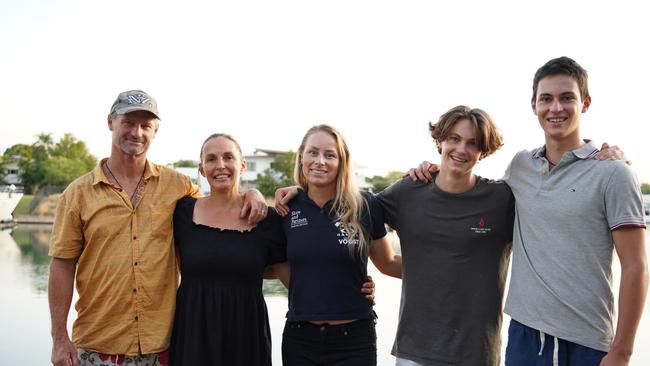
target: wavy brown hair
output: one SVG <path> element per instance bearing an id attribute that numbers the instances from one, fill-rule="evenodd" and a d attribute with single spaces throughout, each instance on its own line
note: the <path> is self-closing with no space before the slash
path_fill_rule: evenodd
<path id="1" fill-rule="evenodd" d="M 435 124 L 431 122 L 429 124 L 430 133 L 436 144 L 439 153 L 442 153 L 441 143 L 447 139 L 456 123 L 462 120 L 467 120 L 475 126 L 477 133 L 477 145 L 481 154 L 481 160 L 495 152 L 503 146 L 503 139 L 500 132 L 487 112 L 481 109 L 473 108 L 463 105 L 459 105 L 444 113 Z"/>

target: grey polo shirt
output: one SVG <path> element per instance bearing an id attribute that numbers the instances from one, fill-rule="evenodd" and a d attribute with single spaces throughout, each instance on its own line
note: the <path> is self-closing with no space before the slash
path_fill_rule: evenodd
<path id="1" fill-rule="evenodd" d="M 593 158 L 598 149 L 592 143 L 588 142 L 578 149 L 565 153 L 556 167 L 549 172 L 545 146 L 531 151 L 522 151 L 515 156 L 507 169 L 504 179 L 511 188 L 516 200 L 512 271 L 505 312 L 521 323 L 550 335 L 601 351 L 609 351 L 613 337 L 614 299 L 612 292 L 612 274 L 611 270 L 613 247 L 611 231 L 624 226 L 645 227 L 640 186 L 633 171 L 623 161 L 598 161 Z"/>

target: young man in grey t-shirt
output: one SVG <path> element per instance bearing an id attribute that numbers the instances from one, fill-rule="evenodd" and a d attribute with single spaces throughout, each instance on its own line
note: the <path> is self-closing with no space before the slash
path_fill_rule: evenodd
<path id="1" fill-rule="evenodd" d="M 511 249 L 514 199 L 508 186 L 501 181 L 494 181 L 474 175 L 473 168 L 477 162 L 496 151 L 502 144 L 501 136 L 491 119 L 484 111 L 463 106 L 458 106 L 443 114 L 436 124 L 430 124 L 430 132 L 442 157 L 440 170 L 428 184 L 402 179 L 376 196 L 383 208 L 385 220 L 399 235 L 403 261 L 402 288 L 398 329 L 392 352 L 397 358 L 396 365 L 425 365 L 500 366 L 502 302 Z"/>
<path id="2" fill-rule="evenodd" d="M 581 140 L 580 131 L 580 116 L 589 109 L 591 102 L 587 86 L 587 73 L 580 65 L 565 56 L 548 62 L 538 70 L 534 78 L 532 106 L 545 136 L 545 146 L 529 151 L 523 151 L 515 155 L 504 177 L 516 197 L 516 210 L 511 281 L 505 311 L 512 317 L 506 353 L 506 366 L 531 365 L 627 365 L 631 356 L 636 332 L 644 306 L 648 283 L 648 273 L 644 239 L 644 221 L 640 187 L 632 171 L 621 161 L 596 162 L 593 158 L 598 149 L 590 142 Z M 613 322 L 614 311 L 611 267 L 614 248 L 621 263 L 621 280 L 619 294 L 619 313 L 615 333 Z"/>

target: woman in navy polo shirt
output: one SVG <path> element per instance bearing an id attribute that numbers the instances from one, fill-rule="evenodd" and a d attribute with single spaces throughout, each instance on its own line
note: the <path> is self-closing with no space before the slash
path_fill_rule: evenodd
<path id="1" fill-rule="evenodd" d="M 301 365 L 376 365 L 376 340 L 374 314 L 371 303 L 358 291 L 367 277 L 367 260 L 369 256 L 381 272 L 394 277 L 401 278 L 401 257 L 394 254 L 387 239 L 381 209 L 374 209 L 376 204 L 371 194 L 364 194 L 356 187 L 348 146 L 339 132 L 327 124 L 311 127 L 304 137 L 297 153 L 294 175 L 301 189 L 289 205 L 287 214 L 282 220 L 287 242 L 287 263 L 276 264 L 272 270 L 285 282 L 289 276 L 289 308 L 282 343 L 283 366 Z"/>

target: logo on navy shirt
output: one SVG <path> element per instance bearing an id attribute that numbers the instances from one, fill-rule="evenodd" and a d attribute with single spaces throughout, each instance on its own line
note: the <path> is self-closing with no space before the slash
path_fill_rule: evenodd
<path id="1" fill-rule="evenodd" d="M 349 244 L 351 245 L 355 245 L 359 244 L 360 240 L 356 237 L 352 239 L 349 239 L 347 230 L 345 228 L 340 221 L 338 221 L 333 224 L 340 230 L 337 234 L 338 241 L 340 245 L 345 246 Z"/>
<path id="2" fill-rule="evenodd" d="M 290 226 L 290 228 L 295 228 L 308 225 L 308 221 L 306 217 L 300 217 L 301 211 L 291 211 Z"/>
<path id="3" fill-rule="evenodd" d="M 486 234 L 488 233 L 493 229 L 487 226 L 487 222 L 485 218 L 481 217 L 479 221 L 477 226 L 475 228 L 474 226 L 470 227 L 470 230 L 477 234 Z"/>

